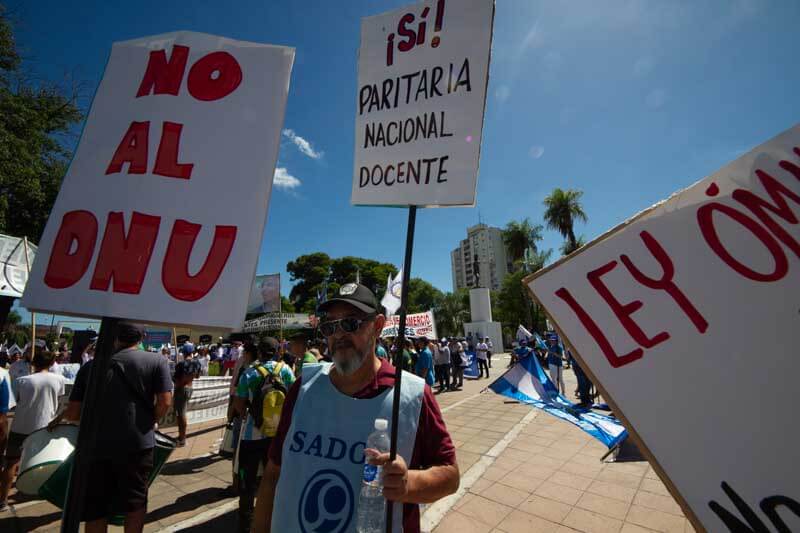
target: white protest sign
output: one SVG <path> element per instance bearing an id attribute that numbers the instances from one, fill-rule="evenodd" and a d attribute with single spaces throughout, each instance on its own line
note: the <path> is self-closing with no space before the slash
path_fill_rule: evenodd
<path id="1" fill-rule="evenodd" d="M 406 317 L 406 337 L 412 337 L 425 336 L 431 339 L 438 339 L 433 312 L 428 311 L 422 313 L 408 314 Z M 381 334 L 381 338 L 398 336 L 399 330 L 399 315 L 392 315 L 386 318 L 386 322 Z"/>
<path id="2" fill-rule="evenodd" d="M 282 127 L 294 50 L 191 32 L 179 32 L 115 43 L 78 147 L 48 221 L 22 305 L 30 309 L 79 315 L 122 317 L 156 323 L 238 327 L 243 320 L 260 249 Z"/>
<path id="3" fill-rule="evenodd" d="M 31 243 L 27 243 L 28 255 L 26 263 L 24 239 L 0 234 L 0 269 L 0 296 L 9 296 L 18 299 L 24 291 L 28 278 L 28 265 L 32 266 L 36 255 L 37 247 Z"/>
<path id="4" fill-rule="evenodd" d="M 494 6 L 493 0 L 428 0 L 379 15 L 362 19 L 356 116 L 355 161 L 351 203 L 361 205 L 400 205 L 437 206 L 474 205 L 488 73 Z"/>
<path id="5" fill-rule="evenodd" d="M 800 150 L 800 126 L 795 126 L 706 178 L 607 233 L 572 256 L 524 280 L 571 345 L 628 428 L 637 434 L 659 473 L 667 477 L 686 512 L 708 531 L 800 531 L 800 429 L 796 407 L 797 377 L 800 373 Z"/>
<path id="6" fill-rule="evenodd" d="M 312 315 L 297 313 L 271 313 L 243 322 L 242 331 L 246 333 L 250 333 L 282 329 L 288 330 L 309 328 L 313 327 L 311 321 Z"/>

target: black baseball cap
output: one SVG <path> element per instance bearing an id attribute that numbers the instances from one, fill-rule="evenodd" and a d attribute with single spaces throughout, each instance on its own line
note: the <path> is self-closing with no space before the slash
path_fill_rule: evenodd
<path id="1" fill-rule="evenodd" d="M 366 313 L 380 313 L 381 309 L 375 296 L 370 289 L 363 285 L 355 283 L 348 283 L 341 286 L 334 297 L 329 299 L 319 306 L 319 311 L 326 312 L 335 303 L 339 302 L 348 304 Z"/>

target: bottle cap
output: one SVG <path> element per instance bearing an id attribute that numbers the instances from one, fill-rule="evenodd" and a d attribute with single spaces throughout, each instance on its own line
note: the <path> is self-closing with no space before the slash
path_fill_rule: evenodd
<path id="1" fill-rule="evenodd" d="M 381 431 L 385 431 L 388 427 L 388 421 L 385 419 L 380 418 L 375 420 L 374 427 L 377 430 Z"/>

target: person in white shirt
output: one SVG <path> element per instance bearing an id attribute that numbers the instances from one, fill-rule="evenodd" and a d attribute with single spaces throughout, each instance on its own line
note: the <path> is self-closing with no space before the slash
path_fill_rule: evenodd
<path id="1" fill-rule="evenodd" d="M 488 358 L 488 354 L 489 350 L 488 346 L 484 341 L 479 342 L 476 348 L 476 357 L 478 362 L 479 368 L 479 378 L 482 378 L 485 370 L 486 376 L 484 377 L 489 378 Z"/>
<path id="2" fill-rule="evenodd" d="M 491 368 L 492 366 L 492 362 L 493 344 L 488 336 L 484 340 L 487 345 L 488 349 L 488 367 Z"/>
<path id="3" fill-rule="evenodd" d="M 17 470 L 22 451 L 22 443 L 28 435 L 47 426 L 57 413 L 59 396 L 65 395 L 65 380 L 62 376 L 49 371 L 55 361 L 55 354 L 37 347 L 33 360 L 33 374 L 18 377 L 15 395 L 17 405 L 3 459 L 3 467 L 0 473 L 0 511 L 6 508 L 9 491 Z"/>
<path id="4" fill-rule="evenodd" d="M 200 346 L 196 357 L 196 361 L 200 364 L 201 370 L 201 376 L 208 376 L 210 358 L 208 352 L 208 348 L 205 346 Z"/>

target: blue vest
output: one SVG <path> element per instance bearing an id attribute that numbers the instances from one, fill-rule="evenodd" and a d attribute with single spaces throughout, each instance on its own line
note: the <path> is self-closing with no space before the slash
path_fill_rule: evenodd
<path id="1" fill-rule="evenodd" d="M 358 500 L 361 487 L 366 439 L 374 430 L 374 419 L 383 418 L 391 422 L 393 389 L 388 389 L 372 399 L 356 399 L 339 392 L 330 381 L 330 363 L 304 365 L 302 372 L 302 384 L 293 411 L 291 425 L 283 445 L 281 471 L 273 506 L 272 531 L 279 532 L 298 531 L 304 533 L 355 533 Z M 398 454 L 410 463 L 415 441 L 424 392 L 424 380 L 405 371 L 402 379 L 398 434 Z M 402 532 L 402 504 L 394 504 L 393 531 Z"/>

